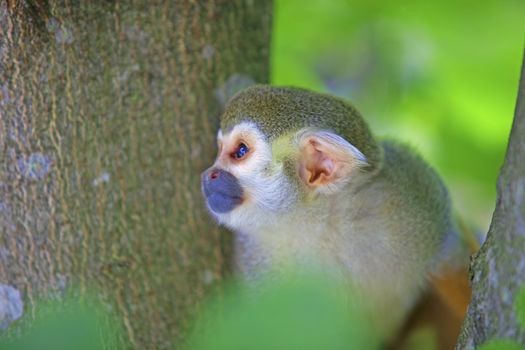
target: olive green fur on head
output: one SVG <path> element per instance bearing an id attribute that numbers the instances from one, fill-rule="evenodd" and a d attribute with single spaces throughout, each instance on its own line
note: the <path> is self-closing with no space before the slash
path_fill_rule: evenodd
<path id="1" fill-rule="evenodd" d="M 236 94 L 227 104 L 221 119 L 221 128 L 225 134 L 234 126 L 244 121 L 253 122 L 268 137 L 269 143 L 282 136 L 309 127 L 331 131 L 348 141 L 365 155 L 369 170 L 378 167 L 381 157 L 380 147 L 373 137 L 367 125 L 355 107 L 339 98 L 298 88 L 288 87 L 276 87 L 265 85 L 255 85 Z"/>

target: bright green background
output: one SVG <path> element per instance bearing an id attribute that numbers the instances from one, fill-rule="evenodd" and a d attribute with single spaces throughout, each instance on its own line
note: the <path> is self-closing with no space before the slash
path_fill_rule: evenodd
<path id="1" fill-rule="evenodd" d="M 362 0 L 276 0 L 272 49 L 272 84 L 293 85 L 332 93 L 348 99 L 359 108 L 377 135 L 393 135 L 414 145 L 444 177 L 452 195 L 455 207 L 462 217 L 483 232 L 488 228 L 495 202 L 495 187 L 498 172 L 503 160 L 515 105 L 525 35 L 525 0 L 503 1 L 384 1 Z"/>

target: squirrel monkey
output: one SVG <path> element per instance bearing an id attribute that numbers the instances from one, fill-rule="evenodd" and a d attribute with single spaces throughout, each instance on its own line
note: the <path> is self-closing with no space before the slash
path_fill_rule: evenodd
<path id="1" fill-rule="evenodd" d="M 218 155 L 214 164 L 202 174 L 202 189 L 209 210 L 217 221 L 234 231 L 236 246 L 236 266 L 246 278 L 251 279 L 289 264 L 319 267 L 347 280 L 375 310 L 378 335 L 386 340 L 393 338 L 424 290 L 428 288 L 430 275 L 438 275 L 444 266 L 461 264 L 458 233 L 451 219 L 450 203 L 446 188 L 435 171 L 408 147 L 395 141 L 376 141 L 362 117 L 355 108 L 338 98 L 297 88 L 284 88 L 259 85 L 245 89 L 234 96 L 225 107 L 218 135 Z"/>

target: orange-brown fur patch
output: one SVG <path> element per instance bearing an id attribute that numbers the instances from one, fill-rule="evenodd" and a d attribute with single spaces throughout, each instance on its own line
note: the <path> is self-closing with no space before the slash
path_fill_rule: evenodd
<path id="1" fill-rule="evenodd" d="M 454 269 L 450 268 L 438 277 L 433 277 L 431 281 L 431 289 L 424 296 L 408 318 L 400 335 L 389 349 L 392 350 L 401 350 L 409 348 L 411 336 L 423 327 L 427 327 L 431 329 L 435 335 L 437 343 L 435 348 L 441 350 L 449 350 L 454 349 L 456 342 L 470 298 L 471 291 L 468 280 L 468 274 L 466 269 L 462 270 Z"/>

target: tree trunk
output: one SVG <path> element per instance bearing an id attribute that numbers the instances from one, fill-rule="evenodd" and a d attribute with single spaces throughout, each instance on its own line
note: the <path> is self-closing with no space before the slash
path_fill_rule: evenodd
<path id="1" fill-rule="evenodd" d="M 498 182 L 498 196 L 497 203 L 490 228 L 485 242 L 471 264 L 471 277 L 473 290 L 472 297 L 456 349 L 472 349 L 489 340 L 495 338 L 513 339 L 525 346 L 525 332 L 520 327 L 516 319 L 515 308 L 515 298 L 519 289 L 525 281 L 525 57 L 524 57 L 515 115 L 504 165 L 501 171 Z"/>
<path id="2" fill-rule="evenodd" d="M 208 217 L 200 195 L 199 173 L 212 162 L 216 151 L 215 138 L 221 105 L 235 91 L 254 82 L 267 82 L 272 1 L 183 1 L 92 1 L 77 2 L 69 0 L 11 1 L 2 0 L 0 6 L 0 306 L 3 312 L 0 326 L 6 328 L 14 320 L 28 315 L 41 296 L 60 296 L 73 289 L 97 294 L 119 315 L 131 346 L 142 349 L 166 349 L 181 341 L 199 301 L 223 277 L 226 270 L 229 249 L 221 233 Z"/>

